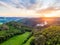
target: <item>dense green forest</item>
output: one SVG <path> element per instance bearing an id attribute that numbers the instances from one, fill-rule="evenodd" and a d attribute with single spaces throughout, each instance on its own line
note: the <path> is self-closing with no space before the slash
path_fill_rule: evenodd
<path id="1" fill-rule="evenodd" d="M 0 45 L 60 45 L 60 26 L 58 25 L 51 25 L 47 27 L 46 26 L 42 27 L 35 27 L 37 28 L 33 27 L 30 27 L 18 22 L 13 21 L 11 22 L 5 23 L 0 25 Z M 35 29 L 38 28 L 40 29 Z"/>
<path id="2" fill-rule="evenodd" d="M 42 30 L 38 31 L 34 34 L 35 38 L 34 41 L 35 45 L 60 45 L 60 26 L 54 26 L 56 25 L 52 26 L 51 26 Z"/>

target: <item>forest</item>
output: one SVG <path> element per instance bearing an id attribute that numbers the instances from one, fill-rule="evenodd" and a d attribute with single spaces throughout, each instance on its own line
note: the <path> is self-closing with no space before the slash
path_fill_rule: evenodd
<path id="1" fill-rule="evenodd" d="M 23 24 L 19 22 L 13 21 L 9 22 L 1 24 L 0 25 L 0 44 L 3 45 L 60 45 L 60 26 L 56 24 L 55 25 L 53 24 L 54 25 L 49 25 L 42 27 L 38 26 L 40 27 L 31 27 Z"/>

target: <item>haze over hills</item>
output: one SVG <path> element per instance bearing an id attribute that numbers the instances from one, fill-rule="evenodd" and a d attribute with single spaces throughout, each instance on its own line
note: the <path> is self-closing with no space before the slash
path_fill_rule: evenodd
<path id="1" fill-rule="evenodd" d="M 22 19 L 21 17 L 0 17 L 0 23 L 4 23 L 12 21 L 16 21 Z"/>
<path id="2" fill-rule="evenodd" d="M 43 22 L 43 25 L 45 21 L 46 22 L 49 24 L 55 23 L 59 23 L 60 21 L 60 17 L 46 17 L 34 18 L 30 18 L 18 17 L 0 17 L 0 23 L 7 23 L 5 22 L 15 21 L 19 22 L 28 26 L 36 26 L 38 24 L 42 24 Z"/>

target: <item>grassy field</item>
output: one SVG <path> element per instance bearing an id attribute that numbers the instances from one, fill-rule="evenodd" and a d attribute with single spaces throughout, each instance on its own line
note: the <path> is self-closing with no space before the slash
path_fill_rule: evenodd
<path id="1" fill-rule="evenodd" d="M 24 34 L 13 37 L 1 44 L 0 45 L 22 45 L 23 42 L 28 38 L 31 33 L 29 32 L 28 32 L 24 33 Z"/>
<path id="2" fill-rule="evenodd" d="M 33 36 L 24 44 L 22 45 L 30 45 L 31 40 L 35 38 Z"/>

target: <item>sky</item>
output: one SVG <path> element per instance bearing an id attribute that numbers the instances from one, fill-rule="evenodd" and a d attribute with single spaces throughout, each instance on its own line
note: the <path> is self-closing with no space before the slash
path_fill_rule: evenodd
<path id="1" fill-rule="evenodd" d="M 0 0 L 0 18 L 1 16 L 8 17 L 60 17 L 60 0 Z"/>

